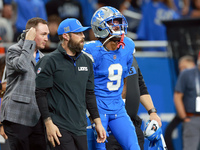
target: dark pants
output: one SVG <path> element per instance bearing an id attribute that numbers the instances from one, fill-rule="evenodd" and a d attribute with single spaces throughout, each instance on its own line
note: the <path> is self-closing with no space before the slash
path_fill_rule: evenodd
<path id="1" fill-rule="evenodd" d="M 54 149 L 51 145 L 51 150 L 85 150 L 89 149 L 87 147 L 87 137 L 86 135 L 78 136 L 68 131 L 63 129 L 59 129 L 62 136 L 63 137 L 59 137 L 60 145 L 56 145 L 56 146 Z"/>
<path id="2" fill-rule="evenodd" d="M 172 137 L 172 133 L 174 130 L 182 121 L 177 114 L 168 125 L 166 128 L 165 133 L 165 141 L 168 149 L 170 150 L 174 150 L 173 142 Z"/>
<path id="3" fill-rule="evenodd" d="M 137 119 L 132 120 L 135 127 L 136 132 L 138 140 L 139 145 L 141 150 L 144 150 L 144 137 L 143 132 L 140 127 L 141 127 L 142 121 L 139 117 L 138 115 L 136 118 Z M 117 141 L 113 135 L 111 135 L 107 138 L 108 142 L 106 144 L 106 149 L 109 150 L 123 150 L 123 149 Z"/>
<path id="4" fill-rule="evenodd" d="M 8 121 L 4 121 L 3 124 L 5 133 L 7 134 L 10 147 L 11 150 L 46 150 L 46 141 L 45 134 L 44 125 L 41 119 L 40 119 L 37 124 L 33 127 L 26 126 L 19 124 L 13 123 Z"/>

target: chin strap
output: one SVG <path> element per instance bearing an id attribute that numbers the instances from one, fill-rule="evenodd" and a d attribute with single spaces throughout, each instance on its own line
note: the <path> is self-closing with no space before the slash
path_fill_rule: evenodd
<path id="1" fill-rule="evenodd" d="M 123 50 L 124 49 L 125 43 L 123 42 L 124 40 L 124 32 L 121 37 L 120 43 L 119 41 L 117 47 L 118 49 L 121 45 Z"/>
<path id="2" fill-rule="evenodd" d="M 104 41 L 102 45 L 102 48 L 104 44 L 109 40 L 114 37 L 116 36 L 114 35 L 111 36 Z"/>

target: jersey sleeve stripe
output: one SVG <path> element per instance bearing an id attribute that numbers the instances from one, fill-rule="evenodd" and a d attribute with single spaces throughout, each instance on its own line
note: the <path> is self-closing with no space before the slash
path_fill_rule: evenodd
<path id="1" fill-rule="evenodd" d="M 92 61 L 94 64 L 94 59 L 92 55 L 84 51 L 81 51 L 88 56 Z"/>

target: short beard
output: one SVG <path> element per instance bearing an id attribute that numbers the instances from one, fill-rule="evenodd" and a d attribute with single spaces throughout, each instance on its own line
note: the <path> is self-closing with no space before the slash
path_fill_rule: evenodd
<path id="1" fill-rule="evenodd" d="M 73 54 L 78 53 L 80 53 L 82 51 L 83 47 L 84 46 L 77 42 L 73 42 L 75 41 L 70 38 L 70 40 L 68 42 L 68 46 L 71 51 Z"/>

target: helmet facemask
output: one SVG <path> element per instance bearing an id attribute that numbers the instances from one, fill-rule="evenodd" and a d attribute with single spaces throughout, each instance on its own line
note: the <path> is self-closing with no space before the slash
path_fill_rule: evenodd
<path id="1" fill-rule="evenodd" d="M 124 21 L 124 19 L 122 18 L 116 18 L 114 19 L 108 20 L 105 24 L 106 28 L 111 36 L 114 36 L 119 37 L 123 34 L 126 34 L 127 32 L 127 25 L 123 23 Z"/>
<path id="2" fill-rule="evenodd" d="M 91 24 L 95 37 L 100 38 L 106 38 L 110 35 L 114 37 L 115 36 L 119 37 L 123 34 L 127 34 L 127 30 L 128 24 L 125 18 L 118 10 L 114 8 L 109 6 L 104 6 L 106 7 L 102 7 L 95 12 L 92 18 L 91 23 Z M 116 31 L 112 29 L 118 26 L 119 28 L 120 29 Z M 119 21 L 119 24 L 115 24 L 116 19 L 117 20 Z M 109 25 L 109 23 L 112 23 L 112 25 Z"/>

